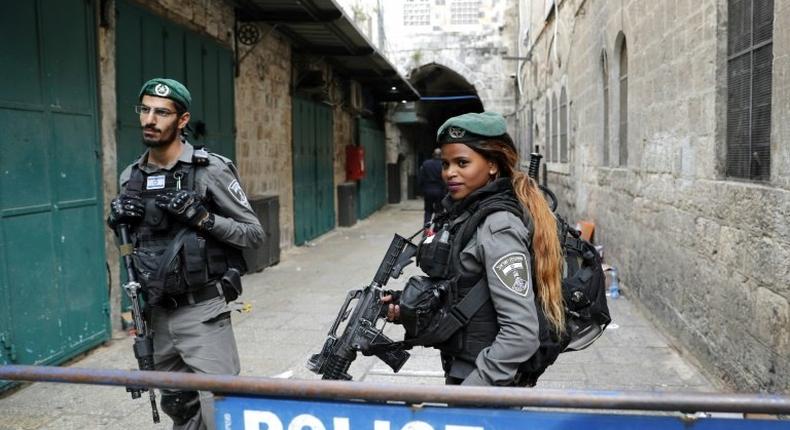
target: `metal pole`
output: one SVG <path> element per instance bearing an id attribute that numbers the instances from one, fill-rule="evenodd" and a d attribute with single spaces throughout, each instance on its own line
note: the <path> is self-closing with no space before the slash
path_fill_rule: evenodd
<path id="1" fill-rule="evenodd" d="M 334 381 L 271 379 L 259 377 L 210 375 L 167 372 L 69 368 L 42 366 L 10 365 L 0 367 L 0 379 L 126 386 L 139 386 L 191 390 L 205 390 L 219 394 L 338 400 L 364 400 L 376 402 L 399 401 L 411 404 L 451 404 L 455 406 L 528 407 L 590 409 L 695 412 L 723 412 L 781 414 L 790 414 L 790 396 L 763 394 L 739 394 L 684 392 L 599 391 L 487 387 L 436 386 Z"/>

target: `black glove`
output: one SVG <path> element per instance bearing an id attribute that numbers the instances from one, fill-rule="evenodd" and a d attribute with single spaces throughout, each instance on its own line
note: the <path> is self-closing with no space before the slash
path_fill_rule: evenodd
<path id="1" fill-rule="evenodd" d="M 202 202 L 202 198 L 196 192 L 185 190 L 181 190 L 173 193 L 162 194 L 156 197 L 155 204 L 160 208 L 168 212 L 178 221 L 191 227 L 200 228 L 203 221 L 205 221 L 209 215 L 209 211 Z"/>
<path id="2" fill-rule="evenodd" d="M 133 196 L 125 194 L 121 194 L 111 201 L 110 212 L 107 221 L 108 226 L 114 230 L 118 224 L 137 222 L 143 218 L 145 211 L 145 205 L 139 196 Z"/>

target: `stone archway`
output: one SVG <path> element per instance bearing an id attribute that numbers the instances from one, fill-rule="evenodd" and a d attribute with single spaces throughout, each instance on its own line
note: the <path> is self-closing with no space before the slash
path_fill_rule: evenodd
<path id="1" fill-rule="evenodd" d="M 483 104 L 477 92 L 476 85 L 471 84 L 462 74 L 442 64 L 432 62 L 413 69 L 410 74 L 409 81 L 420 92 L 421 98 L 415 107 L 417 115 L 424 120 L 413 132 L 415 152 L 422 158 L 430 153 L 435 145 L 435 133 L 439 126 L 450 117 L 470 112 L 483 112 Z"/>
<path id="2" fill-rule="evenodd" d="M 441 55 L 440 58 L 432 63 L 442 66 L 458 74 L 471 84 L 477 93 L 483 106 L 490 105 L 493 100 L 493 95 L 490 87 L 483 80 L 478 77 L 479 73 L 477 73 L 472 69 L 457 59 L 446 55 Z M 419 67 L 424 67 L 424 65 Z"/>
<path id="3" fill-rule="evenodd" d="M 398 126 L 400 137 L 396 156 L 391 158 L 403 161 L 397 169 L 405 180 L 402 184 L 407 189 L 407 195 L 411 198 L 420 192 L 416 188 L 416 172 L 423 161 L 430 157 L 436 145 L 436 131 L 448 118 L 470 112 L 482 112 L 484 108 L 483 100 L 478 93 L 478 88 L 487 88 L 486 84 L 479 79 L 471 83 L 466 76 L 475 76 L 470 69 L 457 60 L 448 59 L 446 64 L 432 62 L 421 65 L 411 70 L 409 80 L 422 97 L 415 103 L 402 104 L 396 109 L 393 123 Z M 448 64 L 455 66 L 449 68 Z"/>

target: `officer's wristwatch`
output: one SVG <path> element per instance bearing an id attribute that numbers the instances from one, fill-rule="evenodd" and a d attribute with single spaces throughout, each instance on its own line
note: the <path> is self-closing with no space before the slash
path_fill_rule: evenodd
<path id="1" fill-rule="evenodd" d="M 210 232 L 213 228 L 214 226 L 215 218 L 213 213 L 209 213 L 201 222 L 199 226 L 200 229 L 206 232 Z"/>

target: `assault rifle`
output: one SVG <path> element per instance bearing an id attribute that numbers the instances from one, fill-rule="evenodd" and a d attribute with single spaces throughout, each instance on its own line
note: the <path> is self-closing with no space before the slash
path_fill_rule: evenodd
<path id="1" fill-rule="evenodd" d="M 350 291 L 341 307 L 320 353 L 312 356 L 306 366 L 314 373 L 322 375 L 323 380 L 351 380 L 352 378 L 347 372 L 351 364 L 356 358 L 357 351 L 367 356 L 376 355 L 397 373 L 409 357 L 409 353 L 400 349 L 390 349 L 386 347 L 394 342 L 382 333 L 382 328 L 377 328 L 377 322 L 386 316 L 388 305 L 381 301 L 381 297 L 389 292 L 382 290 L 390 277 L 398 279 L 404 267 L 411 263 L 412 258 L 416 253 L 418 247 L 409 240 L 423 231 L 421 230 L 408 239 L 395 234 L 372 282 L 364 288 Z M 339 325 L 348 320 L 342 334 L 337 333 Z M 348 309 L 353 299 L 357 301 L 352 311 Z"/>
<path id="2" fill-rule="evenodd" d="M 134 324 L 135 334 L 133 349 L 140 370 L 154 370 L 153 347 L 153 337 L 144 320 L 142 313 L 143 307 L 140 296 L 141 285 L 137 280 L 131 255 L 133 250 L 128 230 L 128 225 L 118 224 L 117 231 L 121 242 L 120 248 L 127 274 L 127 282 L 122 286 L 130 299 L 132 306 L 132 315 Z M 130 393 L 132 398 L 136 399 L 141 397 L 142 392 L 149 391 L 153 422 L 159 423 L 160 419 L 156 403 L 156 395 L 153 388 L 137 387 L 127 387 L 126 391 Z"/>

